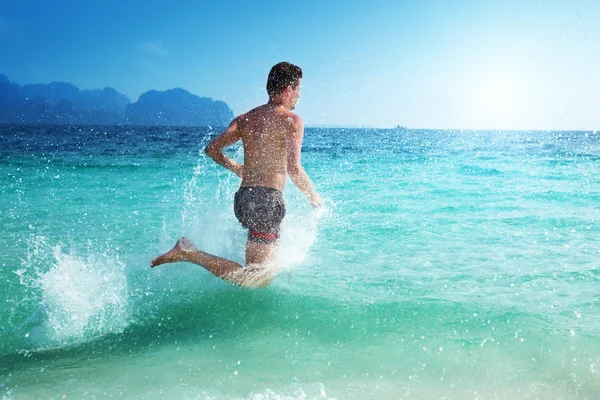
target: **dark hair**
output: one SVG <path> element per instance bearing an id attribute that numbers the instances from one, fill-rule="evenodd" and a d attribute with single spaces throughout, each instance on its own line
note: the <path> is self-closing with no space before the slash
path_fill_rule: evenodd
<path id="1" fill-rule="evenodd" d="M 287 86 L 291 85 L 295 89 L 303 75 L 301 69 L 297 66 L 287 62 L 280 62 L 272 67 L 267 80 L 267 91 L 270 96 L 281 94 Z"/>

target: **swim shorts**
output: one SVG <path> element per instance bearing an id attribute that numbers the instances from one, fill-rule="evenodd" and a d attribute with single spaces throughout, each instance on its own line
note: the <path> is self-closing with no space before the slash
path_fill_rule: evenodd
<path id="1" fill-rule="evenodd" d="M 234 211 L 237 218 L 243 227 L 249 229 L 248 239 L 254 241 L 265 244 L 270 244 L 278 240 L 279 237 L 280 225 L 285 215 L 285 206 L 282 192 L 276 189 L 266 187 L 252 186 L 242 187 L 236 192 L 234 202 Z"/>

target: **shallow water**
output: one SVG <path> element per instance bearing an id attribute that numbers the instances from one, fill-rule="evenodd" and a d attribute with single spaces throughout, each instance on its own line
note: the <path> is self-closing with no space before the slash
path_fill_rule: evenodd
<path id="1" fill-rule="evenodd" d="M 5 306 L 0 309 L 0 396 L 4 399 L 68 398 L 313 399 L 597 399 L 600 392 L 600 135 L 593 132 L 489 132 L 310 129 L 306 132 L 302 161 L 325 200 L 325 208 L 313 211 L 291 183 L 286 190 L 287 215 L 282 228 L 280 259 L 283 271 L 268 289 L 252 290 L 230 286 L 196 266 L 184 263 L 149 269 L 149 261 L 185 234 L 203 250 L 241 262 L 246 234 L 232 215 L 232 199 L 240 180 L 203 157 L 201 150 L 216 130 L 180 128 L 28 127 L 0 127 L 0 229 L 0 290 Z M 241 160 L 239 147 L 230 154 Z"/>

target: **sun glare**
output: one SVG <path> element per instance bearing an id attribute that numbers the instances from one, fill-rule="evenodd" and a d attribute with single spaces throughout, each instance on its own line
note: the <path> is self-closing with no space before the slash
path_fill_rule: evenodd
<path id="1" fill-rule="evenodd" d="M 484 87 L 483 94 L 482 92 L 485 107 L 487 111 L 493 114 L 502 113 L 509 111 L 514 101 L 514 90 L 510 82 L 505 80 L 492 80 Z"/>
<path id="2" fill-rule="evenodd" d="M 523 113 L 523 88 L 513 79 L 509 77 L 496 75 L 483 80 L 479 86 L 478 91 L 478 102 L 474 109 L 475 113 L 473 122 L 477 128 L 511 128 L 517 126 Z"/>

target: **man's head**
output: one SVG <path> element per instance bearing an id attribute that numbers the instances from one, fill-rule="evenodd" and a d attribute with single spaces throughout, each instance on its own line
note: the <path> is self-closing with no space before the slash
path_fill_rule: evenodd
<path id="1" fill-rule="evenodd" d="M 293 90 L 298 90 L 301 79 L 303 75 L 301 69 L 297 66 L 287 62 L 281 62 L 273 66 L 269 74 L 267 82 L 267 92 L 271 98 L 283 94 L 289 86 Z"/>

